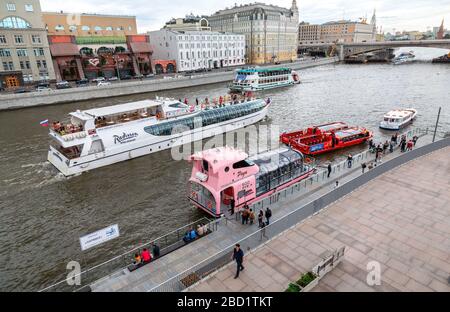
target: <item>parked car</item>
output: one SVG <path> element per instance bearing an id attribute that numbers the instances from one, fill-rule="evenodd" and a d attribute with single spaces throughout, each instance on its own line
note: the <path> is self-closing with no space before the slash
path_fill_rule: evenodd
<path id="1" fill-rule="evenodd" d="M 20 87 L 16 89 L 15 88 L 14 93 L 18 94 L 21 93 L 26 93 L 31 92 L 26 89 L 22 87 Z"/>
<path id="2" fill-rule="evenodd" d="M 71 87 L 68 81 L 61 81 L 57 83 L 56 84 L 56 88 L 59 89 L 64 89 L 71 88 Z"/>
<path id="3" fill-rule="evenodd" d="M 145 75 L 146 78 L 151 78 L 155 77 L 155 74 L 152 73 L 150 74 Z"/>
<path id="4" fill-rule="evenodd" d="M 106 81 L 107 80 L 103 77 L 99 77 L 92 79 L 91 82 L 97 82 L 97 83 Z"/>
<path id="5" fill-rule="evenodd" d="M 45 92 L 52 91 L 52 89 L 48 87 L 42 86 L 38 86 L 36 89 L 36 91 L 41 92 Z"/>
<path id="6" fill-rule="evenodd" d="M 87 86 L 89 85 L 89 80 L 85 78 L 86 79 L 83 79 L 76 81 L 76 84 L 78 87 Z"/>
<path id="7" fill-rule="evenodd" d="M 99 81 L 97 84 L 98 87 L 103 86 L 107 86 L 111 85 L 111 82 L 107 81 Z"/>
<path id="8" fill-rule="evenodd" d="M 108 77 L 108 81 L 117 81 L 118 79 L 118 77 L 114 76 L 109 78 Z"/>
<path id="9" fill-rule="evenodd" d="M 121 80 L 128 80 L 132 79 L 132 76 L 127 74 L 126 75 L 122 75 L 121 78 Z"/>
<path id="10" fill-rule="evenodd" d="M 136 75 L 132 78 L 137 79 L 143 79 L 144 77 L 144 75 Z"/>

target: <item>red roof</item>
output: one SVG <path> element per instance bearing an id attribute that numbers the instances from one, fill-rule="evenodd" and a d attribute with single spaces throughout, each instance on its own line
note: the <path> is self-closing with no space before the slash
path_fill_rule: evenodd
<path id="1" fill-rule="evenodd" d="M 150 43 L 146 42 L 131 42 L 130 45 L 131 51 L 134 53 L 153 53 Z"/>
<path id="2" fill-rule="evenodd" d="M 76 44 L 70 43 L 59 43 L 55 44 L 50 44 L 50 49 L 52 56 L 56 57 L 59 56 L 72 56 L 79 55 L 80 53 Z"/>

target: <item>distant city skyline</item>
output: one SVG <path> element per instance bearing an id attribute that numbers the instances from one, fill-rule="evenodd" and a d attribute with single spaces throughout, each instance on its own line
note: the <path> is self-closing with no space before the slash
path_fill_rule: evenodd
<path id="1" fill-rule="evenodd" d="M 383 32 L 404 31 L 426 31 L 439 26 L 443 18 L 445 19 L 445 28 L 450 29 L 450 0 L 398 0 L 394 1 L 384 0 L 361 0 L 357 1 L 335 0 L 297 0 L 300 12 L 300 21 L 319 24 L 334 20 L 348 19 L 355 20 L 366 17 L 369 22 L 375 8 L 377 13 L 377 27 L 382 26 Z M 232 6 L 251 3 L 256 1 L 220 0 L 196 0 L 195 2 L 183 0 L 152 0 L 151 6 L 147 0 L 120 1 L 116 0 L 97 0 L 93 2 L 89 0 L 66 1 L 62 0 L 41 0 L 42 10 L 47 11 L 61 11 L 78 13 L 118 14 L 131 15 L 137 16 L 138 29 L 140 33 L 160 29 L 171 18 L 183 17 L 187 14 L 202 15 L 210 15 L 219 10 Z M 289 8 L 293 0 L 259 0 L 258 2 Z"/>

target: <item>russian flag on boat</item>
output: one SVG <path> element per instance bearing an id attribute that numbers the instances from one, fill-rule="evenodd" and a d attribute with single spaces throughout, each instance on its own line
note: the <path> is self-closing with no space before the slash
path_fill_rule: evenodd
<path id="1" fill-rule="evenodd" d="M 40 125 L 44 127 L 48 127 L 49 125 L 49 120 L 48 119 L 43 121 L 42 122 L 41 120 Z"/>

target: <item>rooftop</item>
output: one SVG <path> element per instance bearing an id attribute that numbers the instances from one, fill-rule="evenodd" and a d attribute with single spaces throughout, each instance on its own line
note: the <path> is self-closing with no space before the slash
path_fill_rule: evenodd
<path id="1" fill-rule="evenodd" d="M 136 16 L 128 15 L 119 15 L 107 14 L 87 13 L 83 13 L 65 12 L 61 11 L 57 12 L 52 12 L 46 11 L 48 12 L 42 12 L 42 14 L 47 15 L 54 15 L 52 14 L 61 15 L 72 15 L 76 16 L 77 15 L 95 17 L 105 17 L 124 18 L 136 18 Z"/>
<path id="2" fill-rule="evenodd" d="M 248 154 L 234 148 L 226 146 L 227 147 L 220 147 L 196 153 L 189 158 L 192 160 L 204 160 L 208 162 L 212 168 L 213 172 L 218 172 L 222 167 L 244 160 L 248 158 Z"/>

